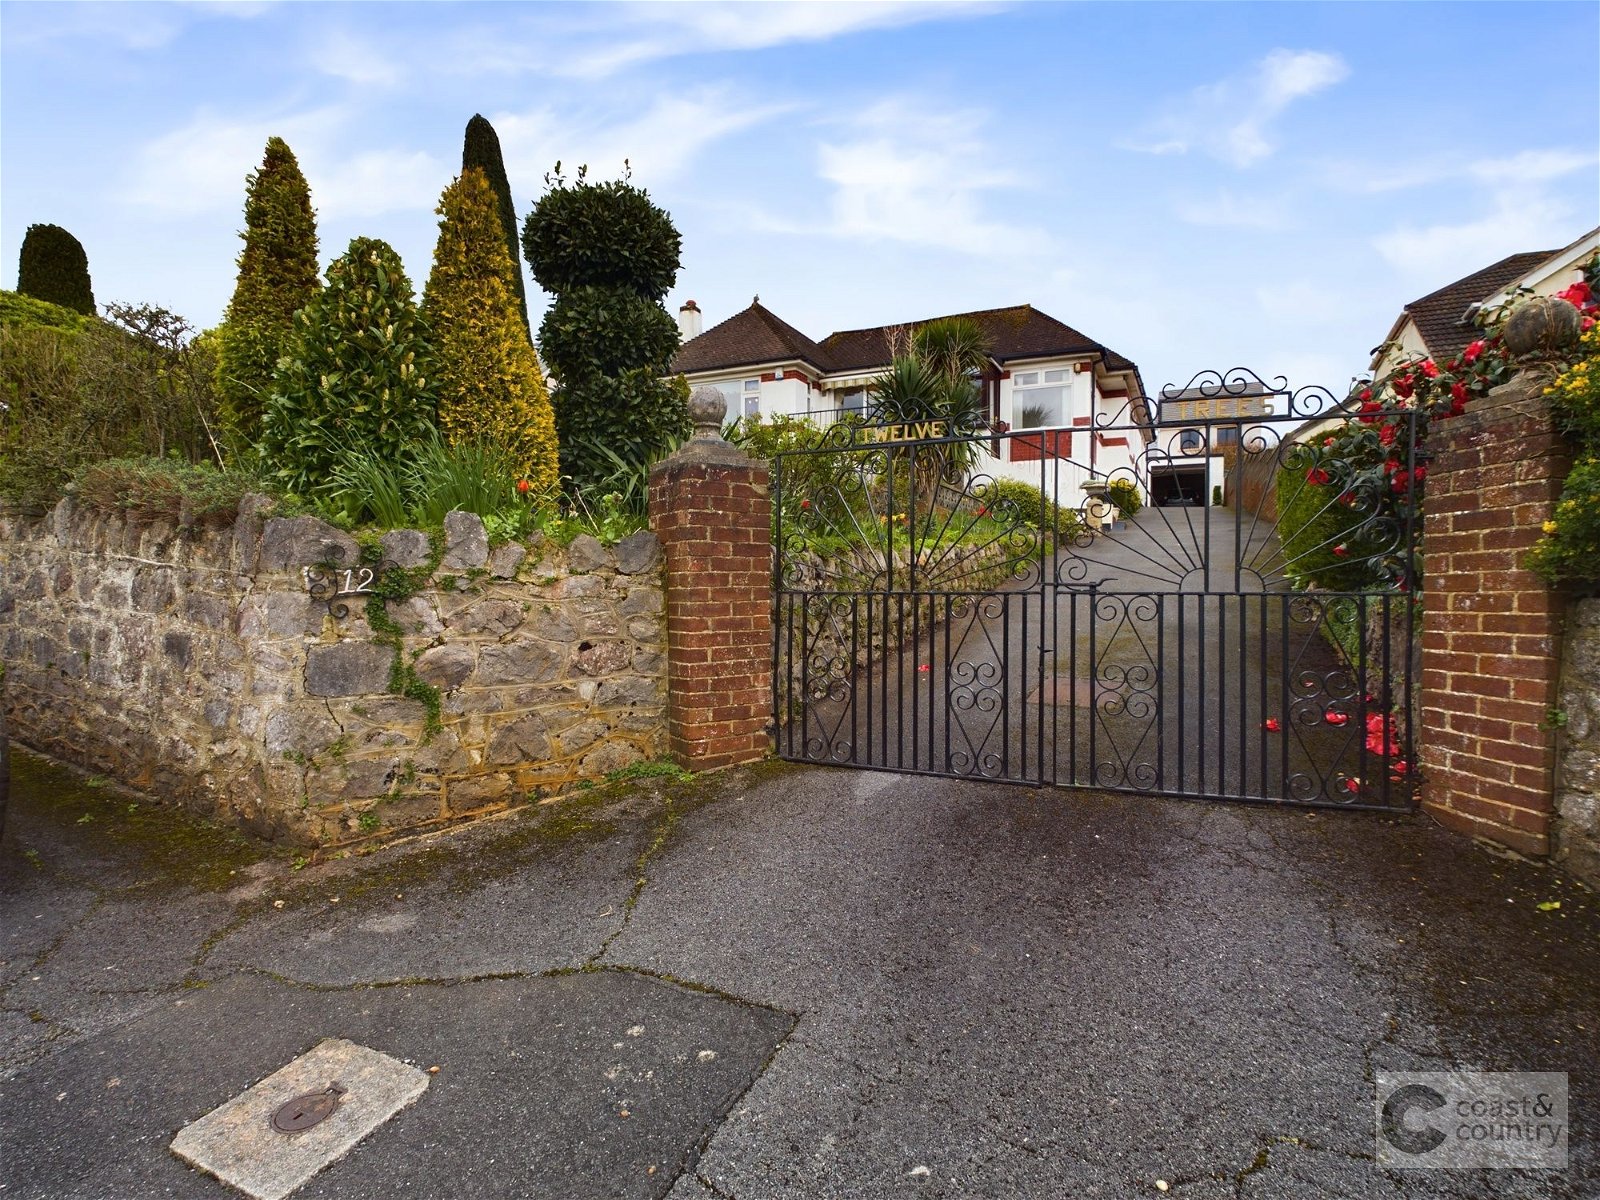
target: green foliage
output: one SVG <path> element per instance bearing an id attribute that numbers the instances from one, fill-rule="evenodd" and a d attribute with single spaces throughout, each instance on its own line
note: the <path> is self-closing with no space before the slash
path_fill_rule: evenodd
<path id="1" fill-rule="evenodd" d="M 451 446 L 433 431 L 396 455 L 365 447 L 354 448 L 342 455 L 316 499 L 323 512 L 351 524 L 371 522 L 385 528 L 438 526 L 449 511 L 459 510 L 497 521 L 510 537 L 525 533 L 531 526 L 529 501 L 540 499 L 534 492 L 525 496 L 518 489 L 517 464 L 499 447 L 469 442 Z"/>
<path id="2" fill-rule="evenodd" d="M 467 124 L 464 137 L 462 164 L 462 174 L 475 167 L 482 171 L 495 195 L 516 298 L 516 310 L 522 322 L 524 333 L 531 346 L 532 338 L 526 303 L 526 292 L 514 204 L 504 166 L 499 139 L 491 123 L 476 113 Z"/>
<path id="3" fill-rule="evenodd" d="M 1544 523 L 1542 540 L 1527 554 L 1524 564 L 1550 582 L 1592 589 L 1600 580 L 1600 323 L 1586 331 L 1581 341 L 1582 357 L 1561 373 L 1545 391 L 1553 410 L 1568 435 L 1576 442 L 1575 462 L 1567 477 L 1552 519 Z"/>
<path id="4" fill-rule="evenodd" d="M 1020 523 L 1054 534 L 1059 541 L 1071 538 L 1083 530 L 1083 523 L 1077 511 L 1060 505 L 1048 497 L 1037 487 L 1016 479 L 999 477 L 982 482 L 974 491 L 990 515 L 1005 524 Z"/>
<path id="5" fill-rule="evenodd" d="M 1223 499 L 1223 490 L 1221 485 L 1213 485 L 1211 500 L 1212 507 L 1222 507 L 1224 502 Z"/>
<path id="6" fill-rule="evenodd" d="M 687 388 L 666 378 L 677 341 L 674 323 L 659 303 L 677 275 L 680 241 L 669 216 L 626 180 L 601 184 L 588 183 L 582 170 L 572 185 L 557 174 L 546 178 L 550 186 L 524 225 L 523 242 L 535 279 L 556 297 L 541 326 L 540 346 L 556 379 L 554 404 L 562 470 L 577 490 L 600 487 L 616 466 L 595 447 L 609 447 L 621 460 L 642 465 L 677 447 L 692 432 L 687 410 Z"/>
<path id="7" fill-rule="evenodd" d="M 1316 483 L 1302 456 L 1294 455 L 1277 472 L 1276 490 L 1278 518 L 1277 527 L 1284 558 L 1285 572 L 1299 588 L 1315 587 L 1333 591 L 1362 591 L 1370 587 L 1374 579 L 1369 547 L 1361 535 L 1372 519 L 1371 505 L 1359 507 L 1340 501 L 1344 489 L 1331 483 Z"/>
<path id="8" fill-rule="evenodd" d="M 570 378 L 614 376 L 642 364 L 669 362 L 679 345 L 679 330 L 674 320 L 659 303 L 635 292 L 610 286 L 583 285 L 563 294 L 542 320 L 539 338 L 544 355 Z"/>
<path id="9" fill-rule="evenodd" d="M 267 140 L 262 166 L 247 178 L 244 248 L 239 257 L 236 286 L 219 332 L 217 383 L 229 437 L 237 448 L 247 447 L 258 438 L 263 407 L 272 390 L 274 370 L 291 339 L 294 315 L 318 292 L 318 242 L 308 186 L 291 149 L 280 137 Z"/>
<path id="10" fill-rule="evenodd" d="M 694 778 L 694 774 L 669 759 L 637 761 L 607 773 L 605 777 L 607 782 L 617 782 L 641 779 L 660 778 L 675 782 L 688 782 Z"/>
<path id="11" fill-rule="evenodd" d="M 247 493 L 260 490 L 260 481 L 249 472 L 222 470 L 207 462 L 190 463 L 180 459 L 145 456 L 92 462 L 80 467 L 74 478 L 76 499 L 83 505 L 103 511 L 132 513 L 147 518 L 161 518 L 185 523 L 222 524 L 236 519 L 240 502 Z"/>
<path id="12" fill-rule="evenodd" d="M 95 318 L 66 307 L 16 292 L 0 290 L 0 325 L 52 328 L 78 332 L 88 329 Z"/>
<path id="13" fill-rule="evenodd" d="M 917 357 L 897 357 L 886 371 L 873 382 L 870 391 L 869 423 L 901 423 L 944 422 L 948 434 L 959 435 L 980 429 L 986 424 L 987 414 L 978 383 L 963 373 L 948 373 Z M 917 488 L 924 493 L 940 480 L 958 483 L 969 477 L 978 460 L 979 445 L 973 440 L 964 440 L 924 448 L 915 453 L 920 468 Z"/>
<path id="14" fill-rule="evenodd" d="M 983 371 L 988 365 L 990 340 L 980 324 L 972 318 L 956 316 L 937 319 L 918 326 L 912 336 L 911 355 L 939 374 L 953 378 Z"/>
<path id="15" fill-rule="evenodd" d="M 193 338 L 185 321 L 165 310 L 149 306 L 109 305 L 109 320 L 86 319 L 81 329 L 7 321 L 0 330 L 0 497 L 29 508 L 49 507 L 62 495 L 64 486 L 82 465 L 105 459 L 145 455 L 200 461 L 216 456 L 210 432 L 215 422 L 211 345 L 205 337 Z"/>
<path id="16" fill-rule="evenodd" d="M 602 183 L 588 183 L 584 167 L 571 185 L 559 173 L 559 162 L 554 173 L 545 177 L 549 189 L 524 222 L 522 243 L 534 277 L 543 289 L 559 297 L 585 285 L 620 287 L 659 302 L 674 283 L 680 264 L 681 239 L 668 214 L 653 203 L 645 190 L 632 186 L 627 179 Z"/>
<path id="17" fill-rule="evenodd" d="M 264 414 L 260 450 L 265 469 L 282 489 L 309 497 L 326 488 L 345 455 L 363 451 L 399 459 L 435 429 L 435 375 L 432 345 L 398 255 L 381 240 L 359 238 L 329 267 L 327 285 L 295 317 L 294 335 L 274 377 L 274 389 Z"/>
<path id="18" fill-rule="evenodd" d="M 1133 517 L 1144 505 L 1136 484 L 1126 479 L 1115 479 L 1107 486 L 1107 498 L 1119 511 L 1125 517 Z"/>
<path id="19" fill-rule="evenodd" d="M 25 295 L 61 306 L 92 317 L 96 311 L 85 250 L 79 241 L 67 230 L 52 224 L 35 224 L 29 226 L 25 234 L 19 258 L 17 291 Z"/>
<path id="20" fill-rule="evenodd" d="M 536 354 L 528 340 L 517 299 L 510 282 L 515 270 L 506 253 L 495 194 L 481 169 L 470 168 L 447 188 L 437 211 L 443 216 L 423 309 L 430 328 L 437 359 L 436 386 L 441 426 L 451 443 L 479 442 L 502 449 L 514 465 L 514 475 L 527 480 L 532 490 L 541 494 L 557 486 L 559 469 L 554 416 Z"/>

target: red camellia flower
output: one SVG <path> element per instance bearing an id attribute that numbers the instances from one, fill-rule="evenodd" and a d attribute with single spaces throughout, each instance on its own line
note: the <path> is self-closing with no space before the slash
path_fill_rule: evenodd
<path id="1" fill-rule="evenodd" d="M 802 499 L 800 503 L 800 508 L 803 510 L 809 510 L 811 507 L 811 501 L 808 499 Z"/>
<path id="2" fill-rule="evenodd" d="M 1327 724 L 1335 726 L 1342 726 L 1348 723 L 1349 718 L 1348 714 L 1338 710 L 1328 710 L 1325 714 L 1324 719 Z"/>
<path id="3" fill-rule="evenodd" d="M 1348 551 L 1347 547 L 1343 542 L 1333 547 L 1332 552 L 1336 557 L 1343 557 L 1347 555 Z"/>
<path id="4" fill-rule="evenodd" d="M 1262 727 L 1266 732 L 1277 732 L 1281 730 L 1281 725 L 1278 719 L 1270 717 L 1263 722 Z"/>
<path id="5" fill-rule="evenodd" d="M 1467 346 L 1462 356 L 1462 361 L 1469 365 L 1475 362 L 1482 354 L 1486 348 L 1486 343 L 1482 340 L 1475 340 Z"/>
<path id="6" fill-rule="evenodd" d="M 922 664 L 918 666 L 918 672 L 931 672 L 931 664 Z"/>
<path id="7" fill-rule="evenodd" d="M 1404 778 L 1408 771 L 1408 763 L 1404 760 L 1396 760 L 1390 765 L 1391 779 L 1398 781 Z"/>
<path id="8" fill-rule="evenodd" d="M 1437 378 L 1439 374 L 1439 369 L 1432 359 L 1424 361 L 1421 365 L 1421 371 L 1428 379 Z"/>
<path id="9" fill-rule="evenodd" d="M 1353 507 L 1355 503 L 1355 496 L 1353 492 L 1346 491 L 1338 497 L 1340 503 L 1348 507 Z"/>
<path id="10" fill-rule="evenodd" d="M 1333 447 L 1336 441 L 1331 437 L 1324 439 L 1323 448 L 1327 449 Z"/>
<path id="11" fill-rule="evenodd" d="M 1387 424 L 1380 427 L 1379 434 L 1380 445 L 1385 446 L 1389 446 L 1394 443 L 1397 433 L 1396 426 L 1392 424 Z"/>
<path id="12" fill-rule="evenodd" d="M 1392 386 L 1397 396 L 1406 399 L 1410 398 L 1414 395 L 1415 382 L 1412 376 L 1408 375 L 1395 380 Z"/>
<path id="13" fill-rule="evenodd" d="M 1342 788 L 1349 793 L 1356 794 L 1360 792 L 1360 781 L 1355 778 L 1346 778 L 1342 783 Z"/>
<path id="14" fill-rule="evenodd" d="M 1329 482 L 1330 477 L 1327 471 L 1319 467 L 1313 467 L 1307 473 L 1307 483 L 1317 486 L 1321 486 Z"/>
<path id="15" fill-rule="evenodd" d="M 1581 309 L 1588 303 L 1592 296 L 1592 290 L 1587 282 L 1579 281 L 1560 292 L 1556 294 L 1556 298 L 1564 300 Z"/>
<path id="16" fill-rule="evenodd" d="M 1371 388 L 1367 387 L 1360 392 L 1359 397 L 1363 402 L 1371 402 L 1373 399 L 1373 393 Z"/>
<path id="17" fill-rule="evenodd" d="M 1468 390 L 1465 384 L 1459 380 L 1452 383 L 1450 390 L 1452 396 L 1456 401 L 1465 402 L 1468 396 Z"/>
<path id="18" fill-rule="evenodd" d="M 519 494 L 525 495 L 530 491 L 531 485 L 527 479 L 522 479 L 517 482 L 516 487 Z"/>
<path id="19" fill-rule="evenodd" d="M 1392 487 L 1396 493 L 1403 493 L 1408 490 L 1412 473 L 1404 468 L 1394 472 Z"/>

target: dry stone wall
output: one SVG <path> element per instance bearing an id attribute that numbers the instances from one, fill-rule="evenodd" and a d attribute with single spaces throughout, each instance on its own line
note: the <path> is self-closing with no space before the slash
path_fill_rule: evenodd
<path id="1" fill-rule="evenodd" d="M 1555 853 L 1569 871 L 1600 888 L 1600 599 L 1589 598 L 1573 602 L 1568 608 L 1557 724 L 1561 729 L 1556 795 Z"/>
<path id="2" fill-rule="evenodd" d="M 205 529 L 74 510 L 70 499 L 43 519 L 0 513 L 0 641 L 12 734 L 18 741 L 272 840 L 324 846 L 507 808 L 665 752 L 666 664 L 660 545 L 652 533 L 635 534 L 611 549 L 584 535 L 565 547 L 539 539 L 491 548 L 476 516 L 450 514 L 441 547 L 419 531 L 394 531 L 383 538 L 383 558 L 415 580 L 380 605 L 374 629 L 365 595 L 320 602 L 310 597 L 304 569 L 330 564 L 359 571 L 360 549 L 350 536 L 314 518 L 270 518 L 266 498 L 250 497 L 232 526 Z"/>

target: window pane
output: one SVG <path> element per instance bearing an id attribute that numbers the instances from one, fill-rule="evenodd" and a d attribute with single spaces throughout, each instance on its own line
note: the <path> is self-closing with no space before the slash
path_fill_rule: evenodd
<path id="1" fill-rule="evenodd" d="M 744 397 L 743 406 L 743 414 L 746 416 L 758 416 L 760 412 L 759 395 L 748 395 Z"/>
<path id="2" fill-rule="evenodd" d="M 1068 374 L 1067 370 L 1050 370 L 1043 373 L 1043 381 L 1046 383 L 1061 383 L 1066 382 Z"/>
<path id="3" fill-rule="evenodd" d="M 860 414 L 865 410 L 866 389 L 852 389 L 838 394 L 838 402 L 841 413 L 851 413 Z"/>
<path id="4" fill-rule="evenodd" d="M 1182 433 L 1180 439 L 1180 449 L 1186 453 L 1198 453 L 1202 447 L 1202 436 L 1198 431 L 1188 430 Z"/>
<path id="5" fill-rule="evenodd" d="M 1037 371 L 1016 375 L 1014 381 L 1015 386 L 1022 387 L 1033 386 L 1039 383 L 1039 376 Z"/>
<path id="6" fill-rule="evenodd" d="M 1214 434 L 1216 443 L 1219 446 L 1237 445 L 1239 440 L 1239 428 L 1231 427 L 1217 427 Z"/>
<path id="7" fill-rule="evenodd" d="M 1020 428 L 1033 428 L 1065 425 L 1067 421 L 1065 413 L 1066 389 L 1062 387 L 1044 387 L 1019 391 L 1014 397 L 1015 425 Z"/>
<path id="8" fill-rule="evenodd" d="M 760 386 L 760 379 L 753 379 L 751 380 L 745 380 L 743 384 L 743 388 L 745 392 L 759 392 Z"/>

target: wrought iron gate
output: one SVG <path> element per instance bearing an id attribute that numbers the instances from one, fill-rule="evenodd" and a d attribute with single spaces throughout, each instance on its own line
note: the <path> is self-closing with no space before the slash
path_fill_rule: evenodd
<path id="1" fill-rule="evenodd" d="M 812 446 L 775 456 L 775 704 L 778 753 L 784 758 L 916 773 L 1201 798 L 1396 810 L 1412 802 L 1414 485 L 1422 480 L 1414 413 L 1353 409 L 1322 389 L 1291 390 L 1239 371 L 1198 376 L 1185 390 L 1167 389 L 1158 423 L 1141 401 L 1069 429 L 949 432 L 936 423 L 834 424 Z M 1130 487 L 1145 505 L 1130 517 L 1117 508 Z"/>

